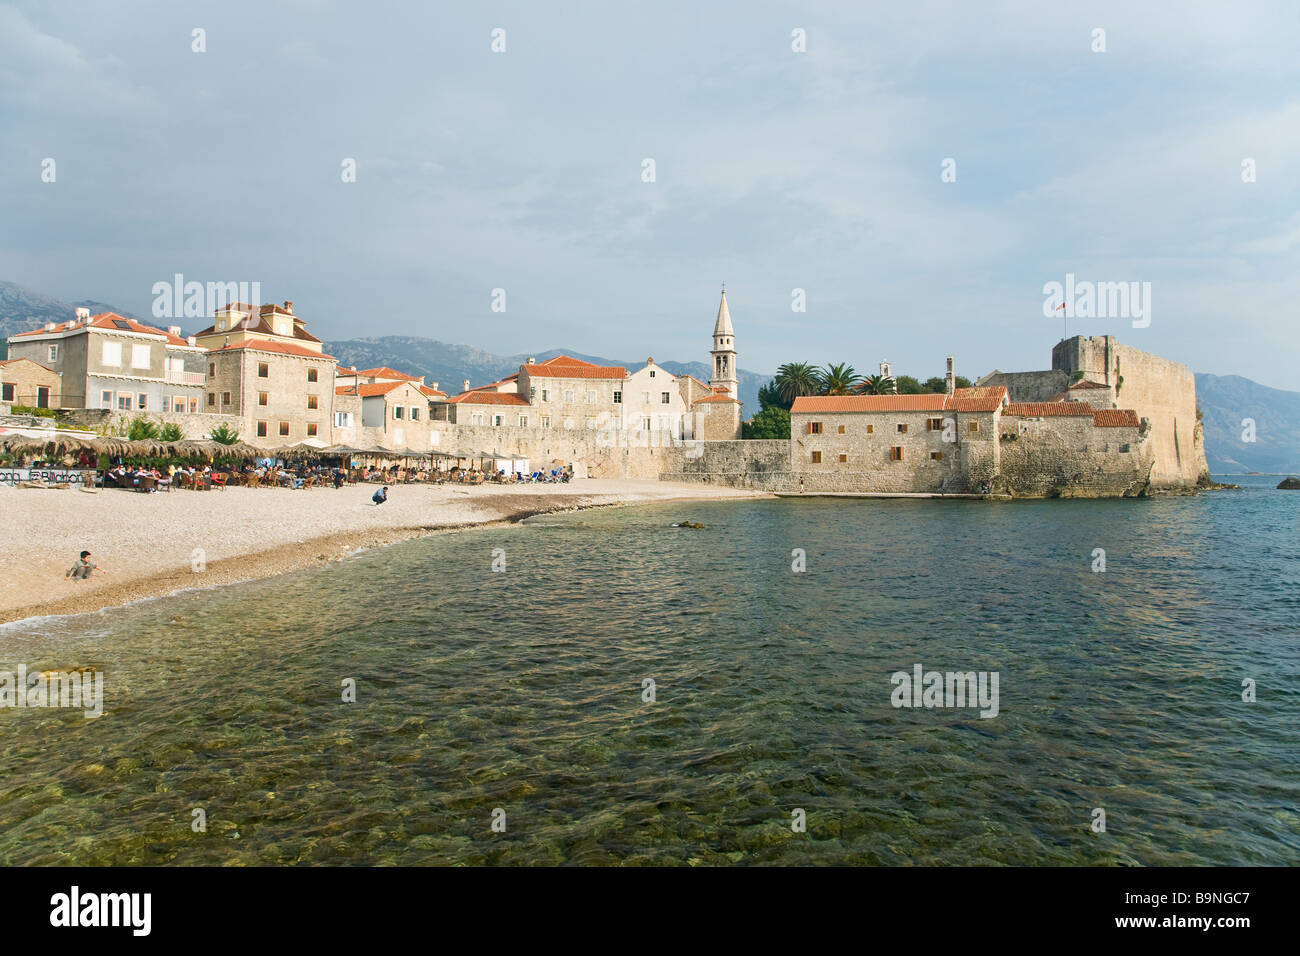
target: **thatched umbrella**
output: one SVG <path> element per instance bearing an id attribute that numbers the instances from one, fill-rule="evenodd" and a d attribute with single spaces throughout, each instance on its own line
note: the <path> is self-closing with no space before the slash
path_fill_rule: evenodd
<path id="1" fill-rule="evenodd" d="M 32 437 L 19 435 L 9 436 L 0 441 L 0 449 L 16 454 L 47 456 L 60 456 L 95 449 L 94 440 L 74 436 L 56 435 Z"/>

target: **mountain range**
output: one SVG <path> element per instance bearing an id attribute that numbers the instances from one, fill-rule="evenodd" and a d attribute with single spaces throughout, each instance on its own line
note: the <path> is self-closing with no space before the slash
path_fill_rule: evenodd
<path id="1" fill-rule="evenodd" d="M 1196 373 L 1197 400 L 1202 413 L 1207 459 L 1213 474 L 1233 474 L 1247 472 L 1300 474 L 1300 393 L 1267 387 L 1240 376 Z M 327 351 L 345 365 L 362 368 L 386 366 L 436 382 L 450 395 L 460 391 L 465 380 L 477 387 L 517 371 L 530 355 L 500 355 L 477 348 L 411 336 L 380 336 L 324 343 Z M 8 352 L 4 341 L 9 335 L 72 318 L 76 307 L 89 307 L 93 313 L 112 311 L 153 324 L 155 320 L 94 300 L 68 302 L 0 280 L 0 359 Z M 742 369 L 738 371 L 745 418 L 759 411 L 758 390 L 772 376 Z M 591 356 L 571 349 L 556 349 L 532 354 L 540 362 L 563 353 L 592 363 L 624 366 L 634 372 L 644 361 Z M 689 374 L 707 382 L 711 372 L 708 362 L 659 361 L 660 365 L 676 375 Z M 1246 418 L 1254 422 L 1253 442 L 1247 425 Z"/>

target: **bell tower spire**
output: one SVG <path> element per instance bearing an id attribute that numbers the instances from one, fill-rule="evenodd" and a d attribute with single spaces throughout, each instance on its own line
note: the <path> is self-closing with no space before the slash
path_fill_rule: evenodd
<path id="1" fill-rule="evenodd" d="M 723 285 L 720 304 L 713 334 L 711 386 L 725 389 L 731 397 L 738 398 L 739 387 L 733 326 Z"/>

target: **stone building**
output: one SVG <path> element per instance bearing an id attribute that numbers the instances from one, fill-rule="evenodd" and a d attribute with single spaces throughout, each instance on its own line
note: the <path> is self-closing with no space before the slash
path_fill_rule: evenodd
<path id="1" fill-rule="evenodd" d="M 161 330 L 111 312 L 91 315 L 88 309 L 78 308 L 72 321 L 46 324 L 43 328 L 9 337 L 9 359 L 26 358 L 60 375 L 60 407 L 72 409 L 108 409 L 124 413 L 145 412 L 199 412 L 203 389 L 203 349 L 192 339 L 182 338 L 178 327 Z"/>
<path id="2" fill-rule="evenodd" d="M 432 450 L 430 402 L 426 389 L 418 378 L 407 376 L 405 381 L 388 381 L 335 387 L 335 424 L 332 443 L 364 447 L 379 447 L 397 450 L 410 449 L 422 452 Z M 356 405 L 347 401 L 355 397 Z"/>
<path id="3" fill-rule="evenodd" d="M 61 378 L 58 372 L 26 358 L 0 360 L 0 404 L 11 406 L 15 405 L 28 407 L 57 409 L 61 407 Z"/>
<path id="4" fill-rule="evenodd" d="M 324 446 L 333 443 L 336 392 L 335 379 L 336 359 L 324 353 L 322 342 L 306 331 L 304 320 L 293 312 L 293 304 L 252 306 L 236 303 L 216 311 L 213 324 L 195 337 L 207 350 L 206 412 L 237 417 L 241 438 L 265 448 L 307 442 Z M 344 412 L 355 414 L 360 407 Z"/>

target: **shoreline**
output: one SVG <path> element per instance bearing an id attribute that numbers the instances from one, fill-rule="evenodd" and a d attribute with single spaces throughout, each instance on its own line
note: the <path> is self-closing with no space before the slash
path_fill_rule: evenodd
<path id="1" fill-rule="evenodd" d="M 247 550 L 206 562 L 202 572 L 195 572 L 188 564 L 156 569 L 125 580 L 99 576 L 91 587 L 80 593 L 74 591 L 40 602 L 0 604 L 0 626 L 8 627 L 26 621 L 46 617 L 92 614 L 150 599 L 162 599 L 182 593 L 262 580 L 344 560 L 360 551 L 386 547 L 401 542 L 461 531 L 510 526 L 537 515 L 656 503 L 769 498 L 769 494 L 728 489 L 728 493 L 700 493 L 700 487 L 655 482 L 660 488 L 613 492 L 544 487 L 521 494 L 508 494 L 509 486 L 492 490 L 508 492 L 473 498 L 474 514 L 449 515 L 446 521 L 344 529 L 272 546 Z M 331 492 L 282 492 L 294 496 Z M 84 582 L 68 582 L 72 588 L 83 588 Z M 210 495 L 214 493 L 172 492 L 178 494 Z M 279 494 L 274 490 L 255 494 Z M 451 493 L 464 491 L 450 486 Z"/>

